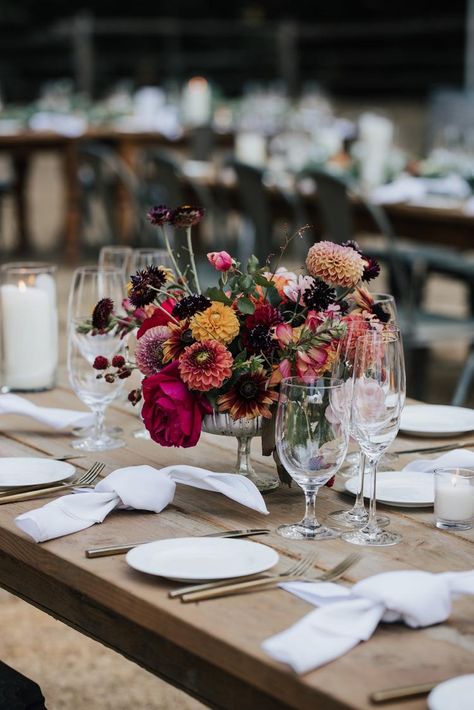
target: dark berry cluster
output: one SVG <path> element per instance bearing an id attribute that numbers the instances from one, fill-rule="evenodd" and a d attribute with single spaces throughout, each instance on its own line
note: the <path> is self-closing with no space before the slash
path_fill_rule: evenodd
<path id="1" fill-rule="evenodd" d="M 132 371 L 129 366 L 128 367 L 124 357 L 120 355 L 116 355 L 113 357 L 111 362 L 104 356 L 99 355 L 94 359 L 93 368 L 100 371 L 96 376 L 97 379 L 104 379 L 107 383 L 114 383 L 116 378 L 121 379 L 126 379 L 131 375 Z M 112 371 L 104 372 L 112 368 L 114 369 Z"/>

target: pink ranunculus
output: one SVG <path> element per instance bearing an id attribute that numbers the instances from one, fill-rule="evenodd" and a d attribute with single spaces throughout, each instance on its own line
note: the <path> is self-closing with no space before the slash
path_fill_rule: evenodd
<path id="1" fill-rule="evenodd" d="M 178 361 L 173 361 L 159 372 L 144 379 L 142 386 L 144 401 L 142 409 L 142 417 L 146 427 L 154 441 L 164 446 L 185 447 L 191 447 L 196 445 L 200 437 L 203 414 L 211 414 L 212 408 L 205 396 L 190 392 L 179 376 Z"/>
<path id="2" fill-rule="evenodd" d="M 291 362 L 286 358 L 280 362 L 279 365 L 279 369 L 281 374 L 283 378 L 287 378 L 291 377 L 292 373 Z"/>
<path id="3" fill-rule="evenodd" d="M 232 268 L 233 264 L 233 260 L 231 256 L 225 251 L 218 252 L 211 252 L 207 254 L 207 258 L 210 263 L 217 271 L 226 272 Z"/>

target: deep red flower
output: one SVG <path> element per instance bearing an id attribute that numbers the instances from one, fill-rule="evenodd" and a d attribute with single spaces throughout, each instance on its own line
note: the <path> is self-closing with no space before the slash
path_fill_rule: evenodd
<path id="1" fill-rule="evenodd" d="M 144 379 L 142 387 L 144 402 L 142 409 L 142 417 L 146 427 L 154 441 L 164 446 L 189 447 L 195 446 L 200 437 L 203 414 L 211 413 L 212 408 L 208 400 L 203 395 L 190 392 L 180 377 L 177 361 L 173 361 L 159 372 Z"/>
<path id="2" fill-rule="evenodd" d="M 151 316 L 143 321 L 137 333 L 137 338 L 139 338 L 149 329 L 157 326 L 166 325 L 170 322 L 174 322 L 172 315 L 171 315 L 176 302 L 174 299 L 169 298 L 160 304 L 162 308 L 157 308 Z M 168 312 L 169 316 L 166 316 Z"/>
<path id="3" fill-rule="evenodd" d="M 107 358 L 99 355 L 95 359 L 93 364 L 93 368 L 97 370 L 104 370 L 108 368 L 109 364 L 109 362 Z"/>

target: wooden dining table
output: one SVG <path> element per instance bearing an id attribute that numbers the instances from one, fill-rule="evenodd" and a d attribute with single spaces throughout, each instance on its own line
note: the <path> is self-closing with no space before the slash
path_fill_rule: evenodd
<path id="1" fill-rule="evenodd" d="M 0 505 L 0 585 L 59 620 L 111 648 L 211 707 L 232 710 L 334 709 L 372 707 L 369 696 L 375 690 L 444 680 L 473 670 L 474 636 L 474 596 L 455 600 L 449 621 L 436 626 L 415 630 L 400 624 L 381 624 L 371 639 L 332 663 L 301 676 L 268 656 L 261 648 L 263 640 L 295 623 L 314 607 L 281 589 L 186 604 L 167 596 L 177 583 L 136 572 L 127 566 L 124 555 L 87 560 L 84 549 L 93 546 L 191 536 L 235 529 L 269 527 L 272 533 L 255 540 L 278 551 L 283 566 L 313 550 L 318 553 L 314 572 L 326 570 L 357 549 L 363 558 L 340 581 L 346 585 L 383 571 L 417 569 L 438 572 L 472 569 L 474 557 L 474 530 L 452 533 L 434 528 L 432 508 L 384 508 L 391 518 L 391 527 L 403 535 L 403 543 L 388 548 L 356 548 L 339 539 L 318 542 L 285 540 L 274 532 L 279 524 L 301 518 L 304 498 L 299 487 L 282 487 L 265 497 L 270 514 L 268 518 L 217 494 L 178 485 L 174 501 L 161 514 L 122 510 L 111 513 L 104 522 L 75 534 L 37 544 L 16 527 L 14 517 L 46 502 L 26 501 Z M 119 404 L 109 408 L 108 420 L 125 429 L 126 447 L 86 456 L 74 462 L 80 472 L 97 459 L 106 464 L 105 475 L 117 467 L 149 464 L 158 468 L 175 463 L 197 465 L 216 471 L 230 471 L 236 455 L 236 443 L 232 438 L 203 434 L 196 448 L 168 449 L 130 435 L 139 424 L 136 413 Z M 29 419 L 13 416 L 0 416 L 0 456 L 58 457 L 72 453 L 70 433 L 50 431 Z M 67 385 L 27 397 L 39 405 L 79 409 L 81 405 Z M 318 495 L 317 512 L 323 518 L 342 505 L 351 505 L 351 499 L 341 493 L 344 481 L 341 477 L 334 488 L 323 488 Z M 394 450 L 440 443 L 429 439 L 415 439 L 399 435 Z M 425 708 L 424 698 L 392 703 L 389 707 L 410 710 Z M 254 440 L 255 461 L 265 471 L 273 468 L 272 460 L 258 455 L 258 440 Z M 399 456 L 399 469 L 414 457 Z"/>

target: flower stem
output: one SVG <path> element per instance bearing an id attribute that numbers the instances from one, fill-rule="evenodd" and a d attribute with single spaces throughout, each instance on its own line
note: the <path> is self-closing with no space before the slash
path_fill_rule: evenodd
<path id="1" fill-rule="evenodd" d="M 191 227 L 186 227 L 186 234 L 188 251 L 191 263 L 191 268 L 193 273 L 193 277 L 195 284 L 197 292 L 201 294 L 201 290 L 198 277 L 195 261 L 193 248 L 192 244 L 191 233 Z"/>
<path id="2" fill-rule="evenodd" d="M 191 294 L 191 290 L 189 288 L 176 260 L 170 243 L 167 231 L 165 226 L 163 224 L 162 229 L 162 233 L 164 238 L 166 249 L 174 268 L 176 273 L 181 279 L 183 283 L 184 288 Z"/>

